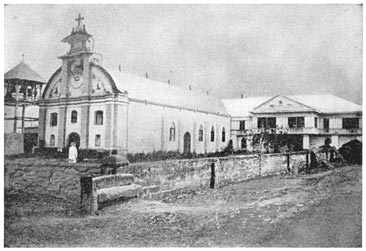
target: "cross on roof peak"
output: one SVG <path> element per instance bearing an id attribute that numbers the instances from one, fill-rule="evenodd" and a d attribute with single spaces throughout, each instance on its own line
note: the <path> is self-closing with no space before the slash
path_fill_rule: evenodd
<path id="1" fill-rule="evenodd" d="M 80 12 L 78 18 L 75 19 L 75 21 L 78 21 L 78 25 L 80 26 L 81 20 L 84 20 L 84 17 L 81 17 L 81 16 Z"/>

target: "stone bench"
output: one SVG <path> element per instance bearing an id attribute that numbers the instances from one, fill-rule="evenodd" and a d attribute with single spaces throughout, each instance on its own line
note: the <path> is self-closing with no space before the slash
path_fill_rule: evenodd
<path id="1" fill-rule="evenodd" d="M 134 184 L 134 176 L 131 174 L 114 174 L 112 175 L 108 175 L 96 177 L 86 176 L 80 178 L 81 188 L 81 206 L 83 211 L 89 213 L 96 213 L 100 209 L 102 204 L 123 198 L 128 198 L 139 197 L 142 192 L 142 188 L 140 185 Z"/>

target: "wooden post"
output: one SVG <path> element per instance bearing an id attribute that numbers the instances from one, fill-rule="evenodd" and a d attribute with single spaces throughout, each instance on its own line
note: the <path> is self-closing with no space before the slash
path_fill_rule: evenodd
<path id="1" fill-rule="evenodd" d="M 286 155 L 287 159 L 287 171 L 290 172 L 291 171 L 290 166 L 290 154 L 287 153 Z"/>
<path id="2" fill-rule="evenodd" d="M 14 122 L 13 129 L 14 133 L 16 133 L 17 127 L 17 114 L 18 110 L 19 94 L 19 86 L 20 88 L 19 84 L 16 84 L 15 87 L 16 94 L 15 99 L 15 105 L 14 118 Z"/>
<path id="3" fill-rule="evenodd" d="M 306 173 L 309 173 L 309 151 L 306 151 Z"/>
<path id="4" fill-rule="evenodd" d="M 24 125 L 25 121 L 24 123 L 25 110 L 25 106 L 23 103 L 22 108 L 22 119 L 21 117 L 22 125 L 22 131 L 20 132 L 24 133 Z"/>

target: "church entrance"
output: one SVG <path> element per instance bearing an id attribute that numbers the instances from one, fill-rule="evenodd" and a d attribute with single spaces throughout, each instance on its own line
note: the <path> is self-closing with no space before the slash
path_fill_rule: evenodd
<path id="1" fill-rule="evenodd" d="M 184 135 L 184 148 L 183 152 L 186 153 L 190 153 L 191 151 L 191 136 L 189 132 L 186 132 Z"/>
<path id="2" fill-rule="evenodd" d="M 69 148 L 71 143 L 71 142 L 75 142 L 76 143 L 76 147 L 79 148 L 80 144 L 80 136 L 76 133 L 70 133 L 68 137 L 67 144 L 67 148 Z"/>

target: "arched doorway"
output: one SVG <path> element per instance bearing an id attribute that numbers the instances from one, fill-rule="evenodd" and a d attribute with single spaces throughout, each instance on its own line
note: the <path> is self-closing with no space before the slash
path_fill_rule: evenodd
<path id="1" fill-rule="evenodd" d="M 247 147 L 247 143 L 246 138 L 242 138 L 241 143 L 241 147 L 242 149 L 246 149 Z"/>
<path id="2" fill-rule="evenodd" d="M 189 132 L 186 132 L 184 135 L 184 148 L 183 152 L 186 153 L 190 153 L 191 151 L 191 136 Z"/>
<path id="3" fill-rule="evenodd" d="M 76 143 L 76 147 L 79 148 L 80 146 L 80 138 L 79 134 L 78 134 L 74 132 L 75 133 L 70 133 L 68 137 L 67 144 L 67 146 L 69 149 L 71 142 L 75 142 Z"/>

